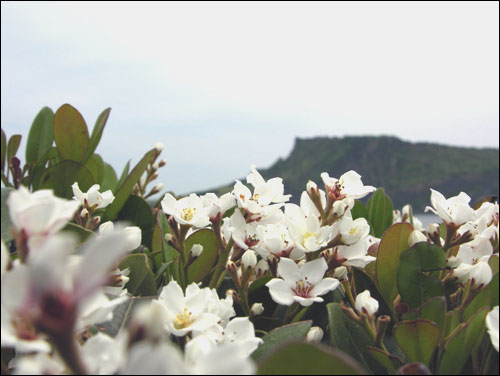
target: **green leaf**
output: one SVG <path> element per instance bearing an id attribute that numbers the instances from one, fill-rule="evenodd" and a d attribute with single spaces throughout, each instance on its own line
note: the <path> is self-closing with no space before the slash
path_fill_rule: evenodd
<path id="1" fill-rule="evenodd" d="M 370 234 L 376 237 L 380 238 L 388 228 L 392 225 L 393 217 L 393 207 L 392 202 L 385 192 L 383 188 L 379 188 L 372 196 L 367 203 L 368 219 L 371 229 Z"/>
<path id="2" fill-rule="evenodd" d="M 366 208 L 360 200 L 355 200 L 354 206 L 351 210 L 352 219 L 354 220 L 358 218 L 364 218 L 368 221 L 369 216 L 368 212 Z"/>
<path id="3" fill-rule="evenodd" d="M 126 178 L 116 192 L 114 201 L 109 205 L 106 211 L 105 217 L 109 220 L 114 220 L 132 192 L 135 185 L 137 183 L 147 167 L 149 162 L 150 161 L 155 149 L 152 149 L 144 155 L 144 156 L 138 163 Z"/>
<path id="4" fill-rule="evenodd" d="M 129 280 L 125 286 L 130 294 L 137 296 L 156 296 L 157 292 L 153 273 L 148 262 L 148 257 L 144 254 L 131 254 L 123 258 L 120 263 L 119 270 L 130 269 Z"/>
<path id="5" fill-rule="evenodd" d="M 188 284 L 195 282 L 200 282 L 209 273 L 217 258 L 218 250 L 218 245 L 216 236 L 213 231 L 206 229 L 201 229 L 190 235 L 186 240 L 184 244 L 186 256 L 188 256 L 193 245 L 200 244 L 203 246 L 203 250 L 200 256 L 196 258 L 188 268 Z"/>
<path id="6" fill-rule="evenodd" d="M 1 171 L 4 172 L 5 172 L 5 168 L 7 153 L 7 145 L 6 136 L 2 128 L 1 133 Z"/>
<path id="7" fill-rule="evenodd" d="M 353 277 L 355 283 L 356 295 L 366 290 L 369 290 L 372 298 L 376 299 L 379 303 L 378 315 L 391 315 L 391 311 L 389 306 L 380 292 L 374 281 L 371 278 L 363 269 L 352 267 Z"/>
<path id="8" fill-rule="evenodd" d="M 499 272 L 499 258 L 498 254 L 492 254 L 489 259 L 488 262 L 489 265 L 492 271 L 492 273 L 493 275 Z"/>
<path id="9" fill-rule="evenodd" d="M 68 104 L 63 104 L 56 112 L 54 116 L 54 138 L 56 146 L 62 158 L 68 160 L 79 162 L 84 162 L 87 153 L 89 142 L 89 138 L 87 126 L 81 114 L 72 106 Z"/>
<path id="10" fill-rule="evenodd" d="M 103 175 L 102 179 L 100 183 L 102 192 L 103 191 L 109 190 L 113 191 L 116 186 L 118 179 L 116 173 L 111 165 L 108 164 L 104 162 L 103 165 Z"/>
<path id="11" fill-rule="evenodd" d="M 8 195 L 15 189 L 11 188 L 6 188 L 2 187 L 1 190 L 1 239 L 5 242 L 9 242 L 14 238 L 9 228 L 14 228 L 10 218 L 9 211 L 7 204 Z"/>
<path id="12" fill-rule="evenodd" d="M 259 375 L 281 375 L 285 374 L 306 375 L 361 375 L 367 373 L 362 367 L 344 353 L 325 346 L 307 343 L 291 343 L 276 350 L 260 362 L 257 373 Z"/>
<path id="13" fill-rule="evenodd" d="M 34 119 L 29 132 L 26 148 L 26 163 L 30 164 L 39 161 L 52 145 L 54 138 L 54 112 L 48 107 L 43 107 Z"/>
<path id="14" fill-rule="evenodd" d="M 141 305 L 148 304 L 152 301 L 152 297 L 130 297 L 124 302 L 116 307 L 113 311 L 113 320 L 99 324 L 99 326 L 102 330 L 102 331 L 110 336 L 115 337 L 123 330 L 129 327 L 130 320 L 132 319 L 135 309 Z"/>
<path id="15" fill-rule="evenodd" d="M 367 369 L 376 370 L 380 370 L 380 366 L 370 355 L 368 351 L 368 346 L 375 346 L 372 340 L 364 329 L 344 313 L 341 308 L 339 303 L 329 303 L 326 307 L 328 312 L 329 326 L 331 344 L 335 347 L 349 355 L 356 360 Z"/>
<path id="16" fill-rule="evenodd" d="M 410 235 L 414 229 L 409 223 L 398 223 L 391 226 L 384 234 L 381 240 L 379 247 L 376 264 L 376 273 L 379 290 L 392 310 L 393 308 L 393 302 L 398 294 L 396 280 L 400 254 L 404 251 L 409 248 L 408 240 Z"/>
<path id="17" fill-rule="evenodd" d="M 40 177 L 39 189 L 53 189 L 55 194 L 57 196 L 69 199 L 73 197 L 73 193 L 71 185 L 75 182 L 78 182 L 80 189 L 85 193 L 95 182 L 90 171 L 79 163 L 69 160 L 65 160 L 45 170 Z"/>
<path id="18" fill-rule="evenodd" d="M 493 277 L 488 286 L 490 291 L 490 307 L 492 308 L 499 305 L 499 273 L 497 272 Z"/>
<path id="19" fill-rule="evenodd" d="M 99 143 L 102 136 L 103 131 L 110 114 L 111 108 L 106 108 L 98 117 L 95 124 L 91 135 L 89 140 L 88 149 L 86 154 L 85 159 L 86 160 L 94 153 Z"/>
<path id="20" fill-rule="evenodd" d="M 419 312 L 419 317 L 436 323 L 440 330 L 443 337 L 445 332 L 446 318 L 446 301 L 445 297 L 434 297 L 430 299 L 420 307 Z"/>
<path id="21" fill-rule="evenodd" d="M 401 322 L 395 325 L 394 335 L 397 342 L 400 347 L 407 356 L 410 362 L 419 362 L 429 366 L 432 356 L 432 355 L 440 340 L 441 332 L 436 324 L 427 320 L 421 319 Z"/>
<path id="22" fill-rule="evenodd" d="M 11 159 L 15 156 L 18 150 L 22 137 L 21 135 L 12 135 L 9 140 L 7 146 L 7 162 L 9 163 Z"/>
<path id="23" fill-rule="evenodd" d="M 116 193 L 123 183 L 127 177 L 129 173 L 130 165 L 130 160 L 129 160 L 124 167 L 119 179 L 118 180 L 114 189 L 113 188 L 113 193 L 116 194 Z"/>
<path id="24" fill-rule="evenodd" d="M 415 308 L 421 305 L 430 298 L 436 296 L 444 296 L 445 292 L 443 283 L 436 277 L 426 274 L 426 272 L 434 272 L 438 269 L 447 267 L 444 252 L 440 247 L 424 242 L 419 242 L 409 249 L 400 253 L 400 261 L 397 270 L 397 287 L 403 302 L 407 303 L 410 308 Z"/>
<path id="25" fill-rule="evenodd" d="M 125 203 L 120 211 L 117 216 L 117 220 L 127 221 L 134 225 L 139 227 L 143 230 L 151 229 L 154 224 L 154 218 L 151 209 L 147 203 L 144 199 L 138 196 L 131 194 Z"/>
<path id="26" fill-rule="evenodd" d="M 104 172 L 104 163 L 101 157 L 97 154 L 93 154 L 87 161 L 84 166 L 89 170 L 93 177 L 93 179 L 98 185 L 102 181 Z M 104 191 L 101 186 L 100 188 L 100 192 Z"/>
<path id="27" fill-rule="evenodd" d="M 160 209 L 157 216 L 157 223 L 154 230 L 153 235 L 152 244 L 152 248 L 155 252 L 161 250 L 163 254 L 163 263 L 169 263 L 167 270 L 166 280 L 168 280 L 178 272 L 178 268 L 172 263 L 178 254 L 176 250 L 170 246 L 164 238 L 167 233 L 170 233 L 170 229 L 165 215 Z"/>
<path id="28" fill-rule="evenodd" d="M 72 233 L 78 238 L 80 243 L 86 242 L 85 241 L 95 233 L 79 225 L 70 222 L 61 230 L 64 231 Z"/>
<path id="29" fill-rule="evenodd" d="M 304 321 L 296 323 L 282 326 L 272 330 L 263 337 L 263 343 L 255 350 L 251 356 L 255 361 L 259 361 L 272 350 L 291 341 L 304 339 L 312 325 L 312 321 Z"/>
<path id="30" fill-rule="evenodd" d="M 385 367 L 388 372 L 392 374 L 396 372 L 396 367 L 393 363 L 398 363 L 398 367 L 403 364 L 402 360 L 395 356 L 389 353 L 375 347 L 368 347 L 368 351 L 371 356 L 375 359 L 384 367 Z"/>
<path id="31" fill-rule="evenodd" d="M 485 330 L 485 325 L 484 323 L 486 315 L 489 311 L 489 307 L 485 307 L 481 309 L 465 323 L 459 325 L 457 329 L 450 335 L 445 346 L 445 350 L 440 362 L 438 374 L 460 374 L 466 362 L 469 358 L 476 344 L 480 342 Z"/>

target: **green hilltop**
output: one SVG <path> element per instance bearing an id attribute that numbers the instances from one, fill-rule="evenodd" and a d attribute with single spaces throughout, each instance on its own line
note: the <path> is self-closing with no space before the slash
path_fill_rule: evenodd
<path id="1" fill-rule="evenodd" d="M 395 208 L 400 208 L 407 203 L 412 203 L 415 213 L 422 213 L 426 205 L 430 205 L 430 188 L 440 191 L 446 197 L 453 196 L 463 191 L 471 196 L 473 204 L 479 200 L 488 196 L 498 196 L 499 188 L 499 150 L 491 148 L 467 148 L 428 143 L 414 143 L 403 141 L 395 137 L 385 136 L 372 137 L 366 136 L 351 136 L 342 138 L 332 137 L 296 138 L 294 147 L 288 157 L 279 159 L 268 169 L 258 169 L 265 179 L 282 176 L 286 194 L 292 194 L 291 201 L 297 203 L 309 179 L 315 181 L 319 187 L 323 186 L 320 175 L 324 170 L 332 177 L 340 177 L 343 173 L 352 169 L 360 174 L 365 185 L 383 187 L 392 200 Z M 230 184 L 209 191 L 220 194 L 230 191 L 234 184 Z"/>

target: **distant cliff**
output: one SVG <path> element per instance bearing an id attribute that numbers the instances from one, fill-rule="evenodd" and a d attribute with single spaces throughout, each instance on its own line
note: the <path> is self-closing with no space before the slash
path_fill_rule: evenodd
<path id="1" fill-rule="evenodd" d="M 286 194 L 292 194 L 291 202 L 297 202 L 308 180 L 314 180 L 321 188 L 322 184 L 320 174 L 325 171 L 337 178 L 345 172 L 352 169 L 360 174 L 364 184 L 384 188 L 393 201 L 394 207 L 400 208 L 407 203 L 413 204 L 415 212 L 423 212 L 426 205 L 430 205 L 430 188 L 436 189 L 448 197 L 463 191 L 470 195 L 473 203 L 487 196 L 499 196 L 499 149 L 458 147 L 427 143 L 412 143 L 401 140 L 395 137 L 380 136 L 378 137 L 319 137 L 306 139 L 296 138 L 294 147 L 288 157 L 277 161 L 268 169 L 258 169 L 265 179 L 282 176 Z M 219 194 L 232 190 L 233 185 L 229 185 L 210 190 Z"/>

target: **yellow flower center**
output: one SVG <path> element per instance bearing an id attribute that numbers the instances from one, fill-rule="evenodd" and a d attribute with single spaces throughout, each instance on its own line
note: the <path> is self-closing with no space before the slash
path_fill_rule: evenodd
<path id="1" fill-rule="evenodd" d="M 191 318 L 192 314 L 191 312 L 187 312 L 189 311 L 185 307 L 183 313 L 178 314 L 176 317 L 174 324 L 174 328 L 178 330 L 183 329 L 188 327 L 193 324 L 193 319 Z"/>
<path id="2" fill-rule="evenodd" d="M 182 211 L 181 218 L 186 221 L 191 221 L 196 213 L 197 213 L 197 209 L 195 208 L 183 208 Z"/>
<path id="3" fill-rule="evenodd" d="M 354 227 L 349 230 L 349 235 L 354 235 L 356 232 L 356 228 Z"/>
<path id="4" fill-rule="evenodd" d="M 304 243 L 308 238 L 313 237 L 317 237 L 317 234 L 315 232 L 311 233 L 310 232 L 306 232 L 303 236 Z"/>

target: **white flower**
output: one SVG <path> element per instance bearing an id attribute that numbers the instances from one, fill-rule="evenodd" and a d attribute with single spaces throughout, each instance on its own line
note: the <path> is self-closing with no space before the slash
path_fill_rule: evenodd
<path id="1" fill-rule="evenodd" d="M 136 226 L 128 226 L 124 228 L 119 228 L 122 235 L 127 242 L 129 250 L 133 250 L 137 248 L 141 245 L 142 237 L 142 233 L 140 228 Z M 114 225 L 112 221 L 107 221 L 99 226 L 99 235 L 101 236 L 105 234 L 110 234 L 114 232 Z"/>
<path id="2" fill-rule="evenodd" d="M 252 316 L 256 316 L 261 315 L 264 311 L 264 307 L 262 303 L 254 303 L 252 306 L 250 311 L 251 311 Z"/>
<path id="3" fill-rule="evenodd" d="M 92 374 L 107 375 L 115 374 L 124 364 L 126 359 L 126 355 L 125 350 L 126 342 L 124 337 L 120 336 L 113 338 L 103 333 L 99 332 L 84 343 L 82 347 L 82 354 L 86 364 Z"/>
<path id="4" fill-rule="evenodd" d="M 323 330 L 319 327 L 315 326 L 310 328 L 306 336 L 306 341 L 312 343 L 317 343 L 321 342 L 322 339 L 324 334 Z"/>
<path id="5" fill-rule="evenodd" d="M 73 199 L 78 201 L 81 205 L 89 207 L 104 208 L 111 204 L 114 199 L 114 196 L 111 190 L 108 190 L 104 192 L 99 192 L 100 186 L 97 184 L 95 184 L 89 188 L 89 189 L 85 194 L 81 191 L 77 182 L 75 182 L 72 186 L 73 193 L 74 195 Z"/>
<path id="6" fill-rule="evenodd" d="M 164 144 L 161 142 L 156 142 L 154 146 L 155 149 L 159 152 L 161 152 L 164 148 Z"/>
<path id="7" fill-rule="evenodd" d="M 199 244 L 194 244 L 191 249 L 190 252 L 193 258 L 194 256 L 195 258 L 200 256 L 203 250 L 203 245 Z"/>
<path id="8" fill-rule="evenodd" d="M 167 215 L 171 215 L 179 223 L 183 225 L 190 225 L 198 228 L 202 228 L 208 226 L 210 222 L 209 213 L 210 215 L 210 208 L 206 207 L 202 199 L 195 194 L 192 194 L 177 201 L 170 193 L 167 193 L 161 202 L 162 209 Z"/>
<path id="9" fill-rule="evenodd" d="M 317 259 L 306 263 L 301 268 L 292 260 L 285 258 L 281 258 L 277 270 L 279 276 L 284 279 L 278 278 L 273 279 L 266 284 L 272 298 L 276 303 L 284 305 L 290 305 L 295 301 L 304 306 L 308 306 L 315 302 L 321 302 L 324 300 L 317 295 L 323 295 L 329 291 L 333 290 L 339 286 L 339 280 L 332 278 L 323 278 L 324 275 L 328 268 L 327 264 L 323 257 Z"/>
<path id="10" fill-rule="evenodd" d="M 298 259 L 303 257 L 304 253 L 294 246 L 293 240 L 291 238 L 288 229 L 284 223 L 279 223 L 275 224 L 271 223 L 266 225 L 258 225 L 256 229 L 257 235 L 259 242 L 254 248 L 259 255 L 267 260 L 272 254 Z"/>
<path id="11" fill-rule="evenodd" d="M 491 342 L 498 353 L 499 351 L 499 306 L 496 306 L 487 314 L 486 319 L 486 325 L 490 336 Z"/>
<path id="12" fill-rule="evenodd" d="M 427 206 L 424 211 L 426 212 L 431 211 L 440 217 L 445 223 L 454 223 L 457 227 L 467 222 L 475 219 L 475 211 L 469 206 L 470 198 L 466 193 L 462 192 L 458 195 L 447 199 L 439 192 L 431 189 L 431 201 L 432 207 Z"/>
<path id="13" fill-rule="evenodd" d="M 419 242 L 426 242 L 427 240 L 427 238 L 421 231 L 415 230 L 410 234 L 408 241 L 409 247 L 413 247 L 413 245 Z"/>
<path id="14" fill-rule="evenodd" d="M 73 217 L 79 207 L 79 203 L 73 200 L 67 200 L 59 198 L 54 195 L 52 190 L 41 190 L 31 193 L 24 187 L 20 186 L 18 190 L 11 192 L 7 200 L 10 217 L 14 226 L 18 232 L 23 231 L 28 238 L 37 238 L 37 240 L 45 239 L 58 231 L 66 225 Z"/>
<path id="15" fill-rule="evenodd" d="M 370 236 L 368 236 L 361 239 L 357 242 L 351 245 L 342 245 L 335 248 L 338 252 L 338 259 L 345 259 L 342 264 L 349 266 L 353 266 L 363 268 L 368 264 L 376 259 L 376 258 L 367 254 L 368 250 L 371 245 L 373 241 Z"/>
<path id="16" fill-rule="evenodd" d="M 363 198 L 370 193 L 376 190 L 376 188 L 372 186 L 365 186 L 362 182 L 361 177 L 357 172 L 350 170 L 342 175 L 339 179 L 331 178 L 327 172 L 324 172 L 320 175 L 328 192 L 335 194 L 334 197 L 338 200 L 346 198 L 350 199 L 350 200 Z"/>
<path id="17" fill-rule="evenodd" d="M 193 293 L 186 291 L 186 297 L 181 288 L 176 281 L 171 281 L 168 285 L 163 287 L 158 300 L 162 305 L 165 311 L 167 319 L 165 323 L 167 330 L 177 336 L 183 336 L 192 331 L 203 331 L 214 325 L 219 321 L 219 317 L 212 313 L 207 312 L 207 304 L 211 296 L 210 289 L 200 289 Z"/>
<path id="18" fill-rule="evenodd" d="M 320 220 L 315 215 L 307 216 L 302 208 L 294 204 L 285 204 L 285 214 L 290 235 L 296 247 L 304 252 L 314 252 L 327 244 L 336 234 L 332 226 L 321 226 Z"/>
<path id="19" fill-rule="evenodd" d="M 65 374 L 69 373 L 63 360 L 58 355 L 50 355 L 47 353 L 33 353 L 29 355 L 16 355 L 9 363 L 9 368 L 12 368 L 13 372 L 12 374 L 19 375 L 52 375 Z"/>
<path id="20" fill-rule="evenodd" d="M 341 239 L 344 244 L 349 245 L 356 243 L 363 238 L 365 238 L 369 235 L 370 227 L 368 223 L 365 218 L 359 218 L 353 221 L 352 218 L 346 216 L 342 218 L 339 224 L 338 230 L 341 236 Z"/>
<path id="21" fill-rule="evenodd" d="M 484 256 L 479 259 L 477 263 L 473 264 L 461 263 L 457 268 L 453 270 L 453 275 L 458 278 L 458 282 L 464 282 L 468 280 L 473 280 L 475 284 L 479 286 L 488 284 L 492 278 L 492 273 L 491 268 L 488 263 L 489 256 Z"/>
<path id="22" fill-rule="evenodd" d="M 140 341 L 132 346 L 127 355 L 127 363 L 122 369 L 120 373 L 126 375 L 168 375 L 185 374 L 187 373 L 181 351 L 175 346 L 168 342 L 152 343 L 148 341 Z"/>
<path id="23" fill-rule="evenodd" d="M 227 211 L 232 208 L 236 205 L 236 201 L 234 197 L 231 193 L 227 193 L 223 195 L 219 198 L 213 193 L 208 193 L 200 197 L 204 205 L 204 206 L 208 208 L 208 215 L 211 220 L 220 219 L 225 213 Z"/>
<path id="24" fill-rule="evenodd" d="M 3 240 L 1 240 L 1 277 L 3 277 L 6 271 L 9 264 L 10 258 L 9 253 L 7 249 Z"/>
<path id="25" fill-rule="evenodd" d="M 362 314 L 366 314 L 370 316 L 374 316 L 378 310 L 379 304 L 376 299 L 372 298 L 369 290 L 366 290 L 356 296 L 355 305 L 356 310 Z"/>

